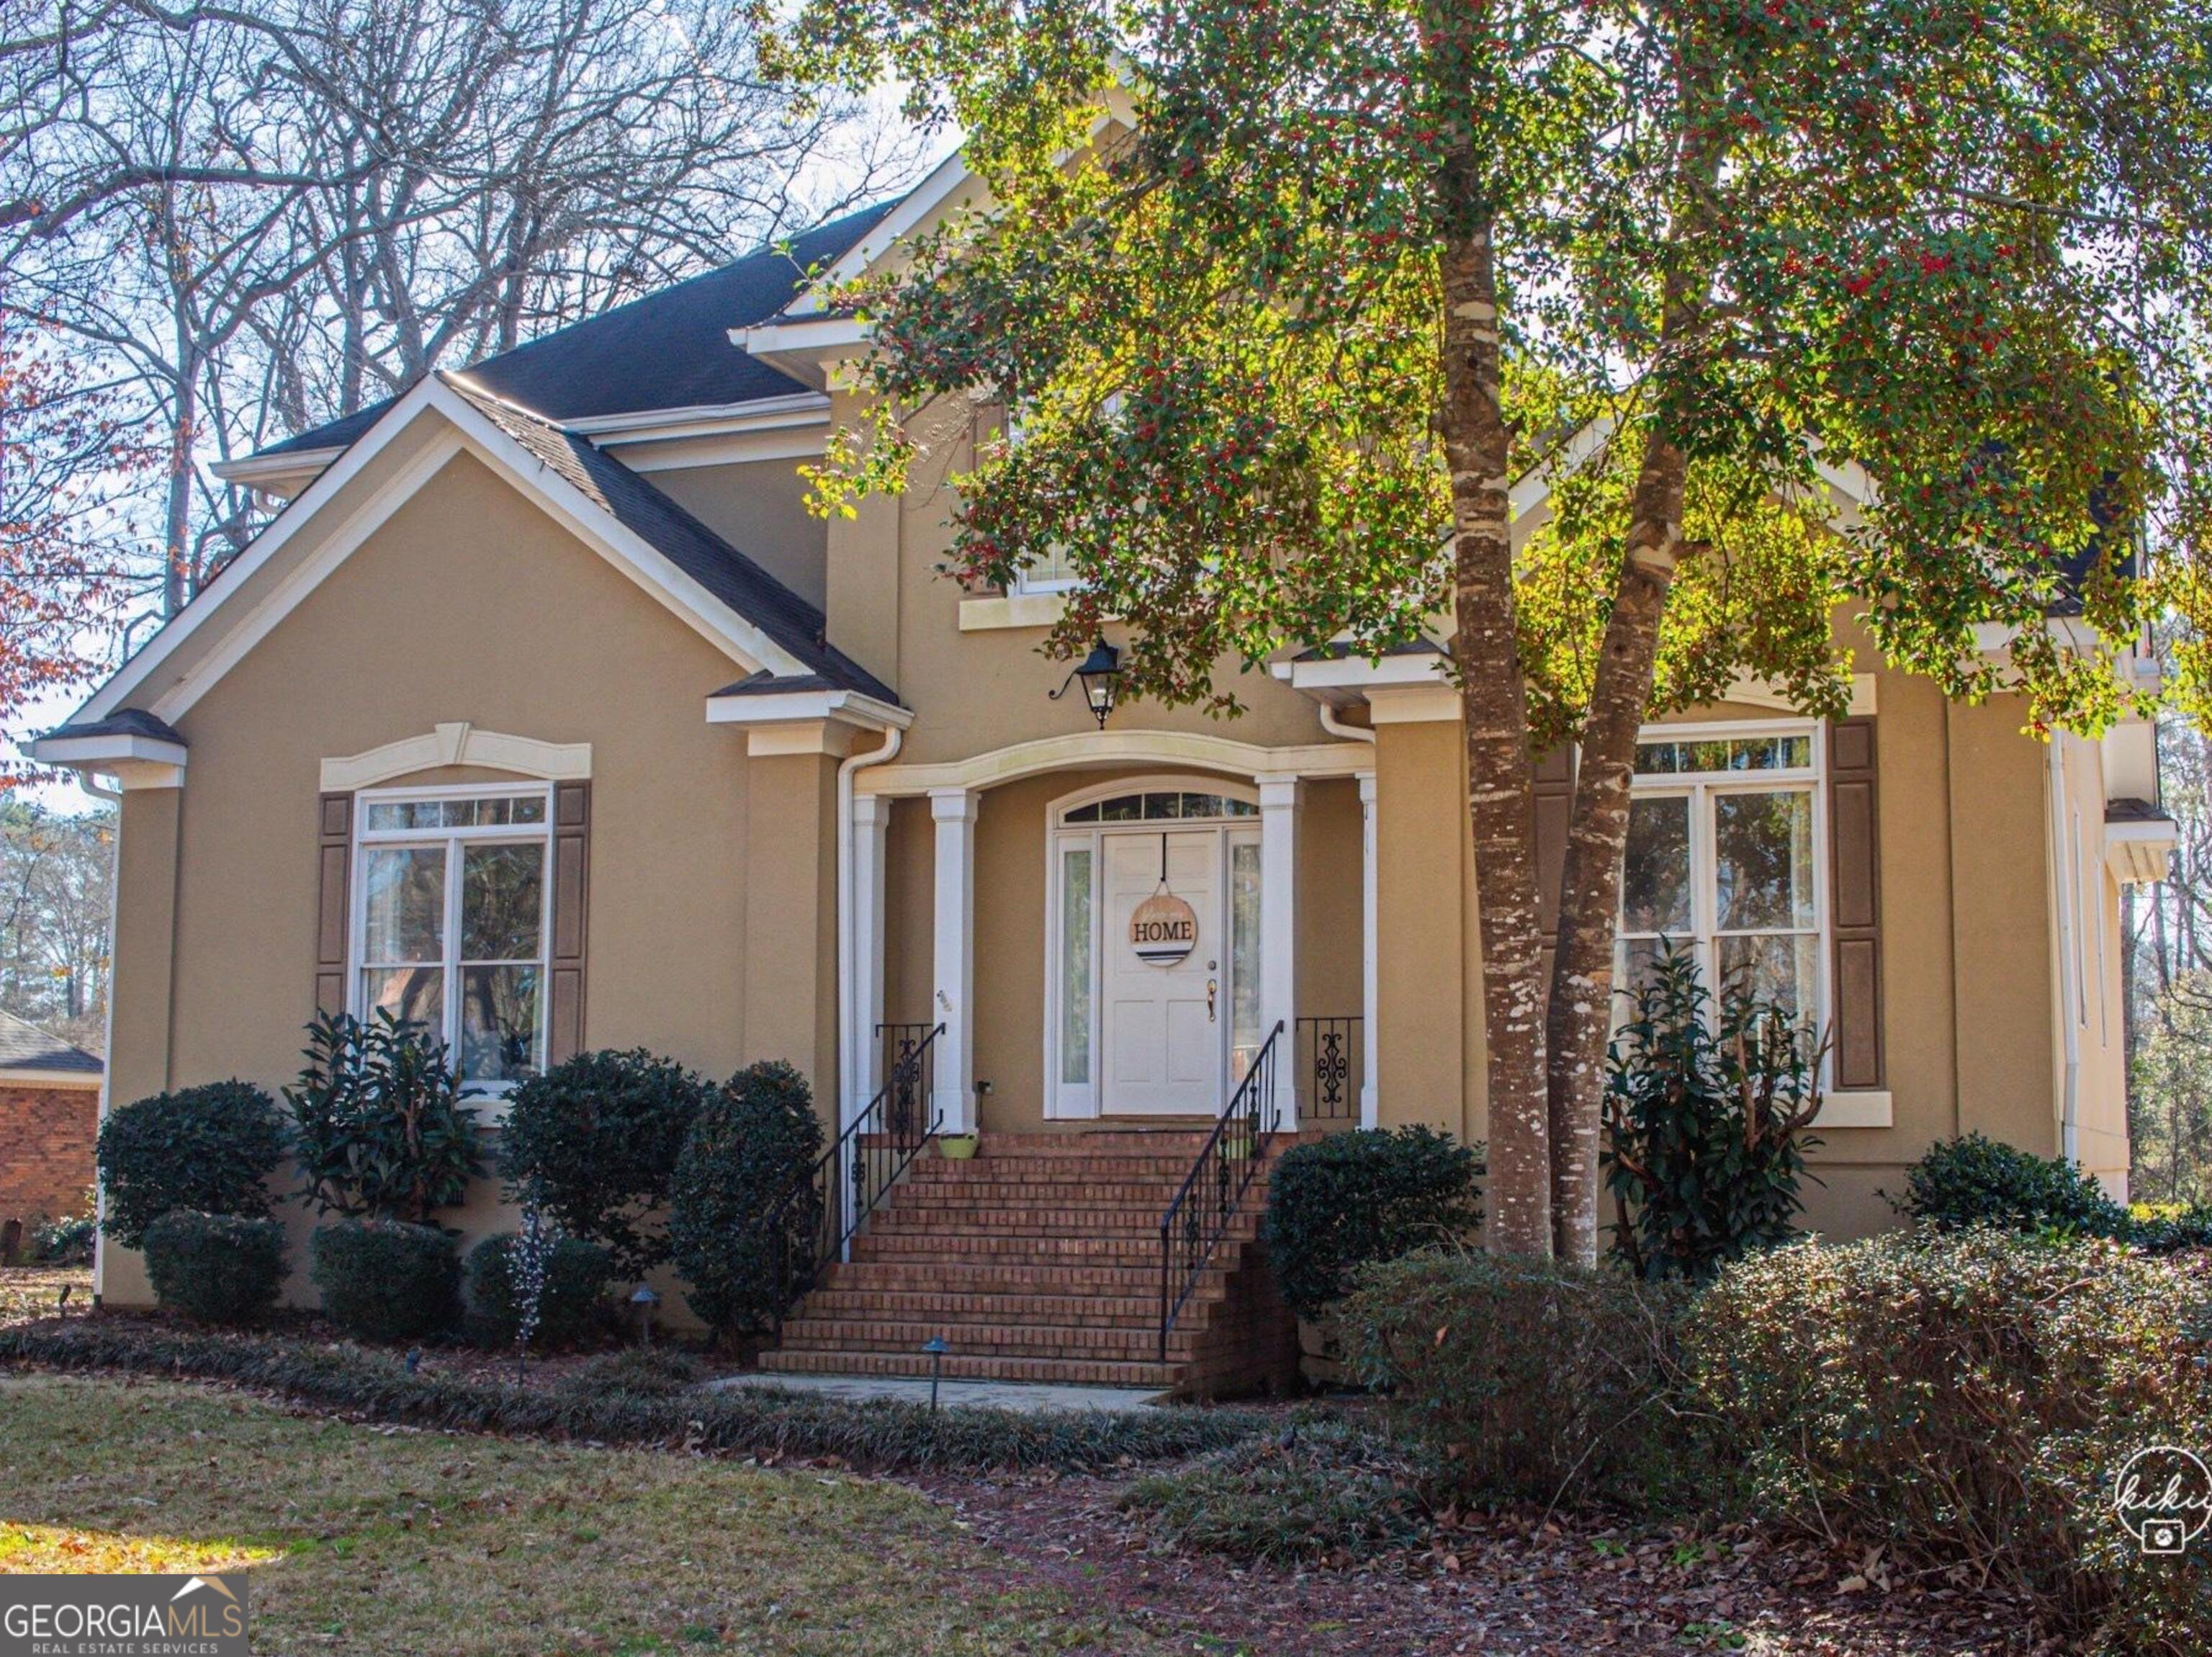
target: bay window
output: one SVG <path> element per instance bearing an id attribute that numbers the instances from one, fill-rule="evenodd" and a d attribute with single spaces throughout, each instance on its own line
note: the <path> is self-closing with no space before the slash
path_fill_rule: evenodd
<path id="1" fill-rule="evenodd" d="M 381 792 L 360 795 L 356 855 L 353 1011 L 365 1018 L 380 1010 L 423 1024 L 447 1044 L 465 1082 L 497 1091 L 543 1069 L 545 1046 L 545 949 L 550 891 L 550 790 L 495 786 L 426 793 Z"/>
<path id="2" fill-rule="evenodd" d="M 1624 870 L 1614 983 L 1624 991 L 1644 984 L 1663 945 L 1693 952 L 1702 980 L 1720 1002 L 1751 996 L 1779 1003 L 1816 1028 L 1823 1017 L 1826 911 L 1819 734 L 1814 726 L 1778 722 L 1771 728 L 1654 727 L 1638 744 Z M 1617 1020 L 1630 1013 L 1625 996 L 1616 1005 Z"/>

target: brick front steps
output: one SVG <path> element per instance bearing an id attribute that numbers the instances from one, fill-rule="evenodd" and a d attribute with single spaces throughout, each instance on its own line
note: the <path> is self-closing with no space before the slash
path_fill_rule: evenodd
<path id="1" fill-rule="evenodd" d="M 1273 1159 L 1291 1140 L 1279 1136 L 1171 1331 L 1166 1363 L 1159 1362 L 1160 1220 L 1205 1141 L 1200 1132 L 1109 1130 L 1082 1134 L 984 1135 L 973 1161 L 924 1157 L 868 1220 L 846 1262 L 833 1265 L 785 1326 L 781 1344 L 760 1360 L 767 1373 L 928 1376 L 932 1360 L 919 1349 L 933 1337 L 945 1340 L 945 1378 L 1150 1387 L 1189 1396 L 1286 1388 L 1296 1377 L 1297 1330 L 1261 1260 L 1256 1233 Z"/>

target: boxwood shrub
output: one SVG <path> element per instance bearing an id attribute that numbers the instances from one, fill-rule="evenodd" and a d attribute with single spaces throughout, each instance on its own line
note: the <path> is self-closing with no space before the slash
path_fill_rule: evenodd
<path id="1" fill-rule="evenodd" d="M 568 1236 L 605 1246 L 621 1277 L 636 1279 L 670 1258 L 665 1216 L 675 1171 L 687 1135 L 712 1092 L 712 1084 L 673 1061 L 641 1050 L 582 1052 L 521 1083 L 511 1096 L 499 1163 L 512 1201 L 527 1191 Z"/>
<path id="2" fill-rule="evenodd" d="M 1906 1194 L 1893 1204 L 1916 1220 L 1944 1230 L 1983 1224 L 2021 1232 L 2056 1231 L 2100 1237 L 2122 1237 L 2129 1230 L 2129 1210 L 2106 1196 L 2095 1179 L 2070 1161 L 2042 1157 L 1975 1132 L 1936 1144 L 1908 1169 Z"/>
<path id="3" fill-rule="evenodd" d="M 686 1298 L 693 1311 L 719 1335 L 754 1333 L 769 1327 L 783 1310 L 782 1252 L 769 1232 L 769 1217 L 787 1194 L 800 1187 L 823 1150 L 823 1132 L 805 1076 L 787 1063 L 769 1060 L 743 1069 L 708 1103 L 688 1136 L 674 1179 L 670 1230 L 676 1267 L 688 1285 Z M 813 1236 L 819 1221 L 818 1195 L 805 1191 L 785 1212 L 785 1243 L 796 1247 Z"/>
<path id="4" fill-rule="evenodd" d="M 2212 1619 L 2212 1555 L 2199 1543 L 2181 1556 L 2148 1557 L 2114 1516 L 2115 1480 L 2130 1457 L 2150 1446 L 2212 1447 L 2212 1262 L 2197 1254 L 2155 1258 L 2103 1240 L 2026 1238 L 1979 1227 L 1754 1254 L 1724 1270 L 1680 1327 L 1692 1409 L 1711 1422 L 1741 1507 L 1761 1520 L 1886 1545 L 1896 1561 L 1926 1573 L 1959 1572 L 2030 1601 L 2067 1648 L 2179 1654 L 2199 1651 Z"/>
<path id="5" fill-rule="evenodd" d="M 572 1347 L 586 1342 L 602 1331 L 602 1298 L 612 1270 L 608 1250 L 571 1236 L 556 1239 L 549 1252 L 533 1347 L 543 1349 Z M 471 1251 L 466 1264 L 465 1298 L 470 1338 L 487 1346 L 513 1347 L 518 1339 L 520 1311 L 515 1282 L 515 1255 L 520 1239 L 512 1233 L 486 1238 Z"/>
<path id="6" fill-rule="evenodd" d="M 143 1240 L 149 1277 L 160 1304 L 202 1323 L 235 1325 L 263 1321 L 276 1303 L 286 1272 L 283 1227 L 276 1220 L 172 1209 L 148 1225 Z"/>
<path id="7" fill-rule="evenodd" d="M 1362 1269 L 1336 1312 L 1351 1374 L 1391 1393 L 1391 1415 L 1436 1459 L 1440 1489 L 1453 1499 L 1618 1505 L 1659 1512 L 1686 1504 L 1695 1494 L 1686 1482 L 1698 1458 L 1686 1441 L 1675 1404 L 1674 1321 L 1692 1293 L 1680 1280 L 1644 1281 L 1612 1264 L 1591 1271 L 1533 1258 L 1437 1250 Z"/>
<path id="8" fill-rule="evenodd" d="M 1273 1271 L 1285 1301 L 1302 1316 L 1315 1317 L 1346 1292 L 1356 1269 L 1467 1237 L 1480 1225 L 1481 1208 L 1474 1182 L 1482 1170 L 1479 1152 L 1425 1126 L 1409 1126 L 1389 1131 L 1365 1130 L 1340 1133 L 1294 1148 L 1282 1156 L 1272 1175 L 1262 1234 Z"/>
<path id="9" fill-rule="evenodd" d="M 128 1247 L 142 1247 L 148 1226 L 172 1209 L 257 1218 L 267 1216 L 271 1203 L 266 1182 L 288 1154 L 285 1124 L 270 1095 L 252 1083 L 231 1080 L 152 1095 L 111 1112 L 98 1133 L 95 1160 L 107 1195 L 106 1234 Z"/>
<path id="10" fill-rule="evenodd" d="M 365 1341 L 392 1342 L 419 1338 L 447 1331 L 456 1320 L 460 1266 L 455 1239 L 440 1228 L 388 1220 L 348 1219 L 319 1228 L 310 1239 L 311 1276 L 320 1293 L 325 1313 L 343 1333 Z"/>

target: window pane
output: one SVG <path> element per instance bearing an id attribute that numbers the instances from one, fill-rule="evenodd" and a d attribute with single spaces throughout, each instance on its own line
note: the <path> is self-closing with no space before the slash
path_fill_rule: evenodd
<path id="1" fill-rule="evenodd" d="M 1816 1008 L 1818 939 L 1811 935 L 1723 938 L 1718 942 L 1719 970 L 1723 1001 L 1732 1003 L 1750 997 L 1779 1003 L 1795 1017 L 1810 1019 Z"/>
<path id="2" fill-rule="evenodd" d="M 1124 795 L 1102 802 L 1100 812 L 1100 820 L 1111 822 L 1139 820 L 1142 813 L 1143 801 L 1140 795 Z"/>
<path id="3" fill-rule="evenodd" d="M 1814 923 L 1811 845 L 1812 815 L 1809 793 L 1788 792 L 1719 795 L 1714 800 L 1718 929 L 1723 931 L 1808 927 Z"/>
<path id="4" fill-rule="evenodd" d="M 543 824 L 546 819 L 546 800 L 543 795 L 517 798 L 511 801 L 511 813 L 508 820 L 514 824 Z"/>
<path id="5" fill-rule="evenodd" d="M 1261 847 L 1246 843 L 1231 847 L 1231 997 L 1232 1081 L 1240 1081 L 1256 1056 L 1261 1044 L 1260 975 Z"/>
<path id="6" fill-rule="evenodd" d="M 464 1080 L 481 1082 L 520 1080 L 538 1069 L 540 1037 L 539 969 L 534 966 L 465 966 L 461 972 L 461 1014 L 459 1061 Z"/>
<path id="7" fill-rule="evenodd" d="M 442 1036 L 444 969 L 433 966 L 367 969 L 362 977 L 363 1015 L 368 1017 L 381 1008 L 398 1019 L 427 1024 L 434 1036 Z"/>
<path id="8" fill-rule="evenodd" d="M 1678 933 L 1691 926 L 1690 801 L 1686 797 L 1633 798 L 1623 873 L 1621 929 L 1630 933 Z"/>
<path id="9" fill-rule="evenodd" d="M 1090 1081 L 1091 1033 L 1093 1026 L 1092 995 L 1093 930 L 1092 914 L 1092 851 L 1087 847 L 1067 850 L 1061 860 L 1062 948 L 1060 1008 L 1060 1081 L 1080 1086 Z"/>
<path id="10" fill-rule="evenodd" d="M 531 959 L 538 957 L 544 847 L 542 844 L 464 845 L 460 955 L 464 960 Z"/>
<path id="11" fill-rule="evenodd" d="M 362 959 L 370 962 L 434 962 L 442 960 L 446 850 L 442 846 L 373 848 L 363 853 L 365 932 Z"/>
<path id="12" fill-rule="evenodd" d="M 1811 736 L 1801 734 L 1706 740 L 1663 740 L 1639 742 L 1637 749 L 1636 769 L 1639 776 L 1753 771 L 1808 768 L 1812 763 Z"/>
<path id="13" fill-rule="evenodd" d="M 1223 815 L 1235 818 L 1252 818 L 1259 815 L 1259 807 L 1252 802 L 1225 797 L 1223 801 Z"/>
<path id="14" fill-rule="evenodd" d="M 1073 823 L 1087 823 L 1099 821 L 1101 807 L 1096 802 L 1071 811 L 1066 813 L 1065 820 Z"/>
<path id="15" fill-rule="evenodd" d="M 1615 945 L 1613 968 L 1613 995 L 1610 1021 L 1616 1031 L 1631 1020 L 1637 1011 L 1633 996 L 1649 984 L 1655 977 L 1655 966 L 1669 941 L 1678 953 L 1692 950 L 1694 941 L 1686 936 L 1678 936 L 1669 940 L 1654 937 L 1618 939 Z"/>

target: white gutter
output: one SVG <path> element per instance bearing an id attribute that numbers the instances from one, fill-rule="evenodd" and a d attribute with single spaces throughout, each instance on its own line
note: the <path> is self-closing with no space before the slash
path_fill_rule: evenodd
<path id="1" fill-rule="evenodd" d="M 2065 771 L 2061 734 L 2054 733 L 2046 745 L 2056 941 L 2058 956 L 2063 1059 L 2061 1093 L 2061 1151 L 2067 1161 L 2078 1162 L 2078 1106 L 2081 1061 L 2078 1013 L 2081 999 L 2079 964 L 2073 940 L 2077 923 L 2074 908 L 2077 895 L 2073 886 L 2066 820 Z"/>
<path id="2" fill-rule="evenodd" d="M 1373 728 L 1352 725 L 1343 722 L 1328 704 L 1324 702 L 1316 704 L 1320 724 L 1326 733 L 1340 740 L 1352 740 L 1374 745 L 1377 741 L 1376 734 Z"/>
<path id="3" fill-rule="evenodd" d="M 837 846 L 837 925 L 836 929 L 838 1018 L 842 1033 L 838 1091 L 844 1101 L 838 1112 L 839 1131 L 850 1124 L 852 1096 L 865 1040 L 873 1033 L 860 1032 L 854 1014 L 858 1003 L 853 903 L 853 821 L 854 777 L 860 767 L 893 760 L 903 745 L 904 724 L 891 724 L 884 728 L 884 741 L 876 749 L 850 754 L 840 763 L 836 776 Z"/>

